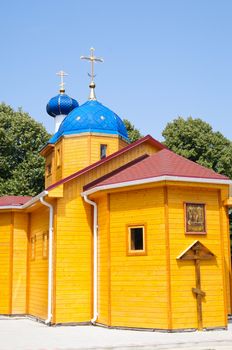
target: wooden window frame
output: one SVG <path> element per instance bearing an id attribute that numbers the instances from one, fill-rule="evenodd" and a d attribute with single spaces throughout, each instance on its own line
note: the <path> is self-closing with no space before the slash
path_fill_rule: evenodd
<path id="1" fill-rule="evenodd" d="M 107 153 L 108 145 L 106 144 L 100 144 L 100 159 L 103 159 L 107 157 Z M 105 146 L 105 156 L 103 157 L 102 158 L 101 151 L 102 146 Z"/>
<path id="2" fill-rule="evenodd" d="M 127 256 L 143 256 L 147 255 L 147 244 L 146 239 L 147 229 L 147 225 L 144 223 L 140 223 L 138 224 L 130 224 L 126 225 L 126 240 L 127 252 Z M 134 229 L 132 228 L 143 228 L 143 245 L 144 249 L 142 250 L 131 250 L 131 233 L 130 229 Z"/>
<path id="3" fill-rule="evenodd" d="M 61 167 L 61 154 L 62 156 L 61 151 L 61 147 L 58 147 L 56 151 L 56 167 L 59 168 Z"/>
<path id="4" fill-rule="evenodd" d="M 206 235 L 207 233 L 206 213 L 206 203 L 198 202 L 184 202 L 184 216 L 185 234 L 188 235 Z M 199 205 L 203 206 L 204 220 L 204 231 L 187 231 L 187 205 Z"/>
<path id="5" fill-rule="evenodd" d="M 30 260 L 33 261 L 36 259 L 36 237 L 35 235 L 31 237 L 30 240 Z"/>
<path id="6" fill-rule="evenodd" d="M 42 251 L 42 258 L 46 260 L 47 259 L 48 259 L 49 242 L 49 235 L 47 230 L 46 232 L 44 232 L 42 236 L 43 240 Z M 47 245 L 45 250 L 45 243 L 46 241 L 46 246 Z M 46 236 L 46 240 L 45 239 Z"/>
<path id="7" fill-rule="evenodd" d="M 52 162 L 49 162 L 46 166 L 46 176 L 48 177 L 52 175 Z"/>

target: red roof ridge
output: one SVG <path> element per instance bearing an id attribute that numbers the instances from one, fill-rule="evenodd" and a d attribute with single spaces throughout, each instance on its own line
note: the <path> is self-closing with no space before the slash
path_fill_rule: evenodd
<path id="1" fill-rule="evenodd" d="M 162 149 L 160 151 L 145 158 L 140 161 L 130 165 L 114 174 L 110 174 L 100 181 L 100 178 L 95 184 L 91 183 L 87 184 L 84 188 L 84 190 L 91 189 L 95 187 L 99 187 L 111 185 L 115 185 L 122 183 L 126 183 L 136 181 L 144 180 L 168 176 L 174 179 L 181 178 L 190 179 L 194 179 L 211 180 L 226 181 L 230 180 L 227 176 L 219 174 L 214 171 L 184 157 L 179 155 L 168 149 Z"/>
<path id="2" fill-rule="evenodd" d="M 83 185 L 83 189 L 85 192 L 88 188 L 93 187 L 99 183 L 100 182 L 107 179 L 108 178 L 114 175 L 115 175 L 121 171 L 126 169 L 131 166 L 138 163 L 139 162 L 149 157 L 148 153 L 143 155 L 129 162 L 114 170 L 109 173 L 106 174 L 98 178 L 84 186 Z"/>
<path id="3" fill-rule="evenodd" d="M 60 185 L 69 181 L 86 173 L 91 170 L 92 170 L 118 156 L 126 152 L 143 143 L 147 141 L 151 142 L 156 147 L 161 150 L 167 148 L 167 147 L 155 139 L 150 135 L 149 134 L 144 137 L 136 141 L 121 149 L 102 159 L 78 171 L 66 177 L 47 187 L 48 191 Z"/>

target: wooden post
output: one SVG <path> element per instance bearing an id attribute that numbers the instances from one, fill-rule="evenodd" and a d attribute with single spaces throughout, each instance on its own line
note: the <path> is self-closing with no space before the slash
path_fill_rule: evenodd
<path id="1" fill-rule="evenodd" d="M 196 284 L 196 288 L 192 288 L 192 292 L 196 295 L 197 307 L 198 331 L 203 329 L 203 324 L 202 303 L 202 298 L 205 297 L 206 293 L 201 290 L 201 281 L 200 264 L 201 260 L 208 260 L 213 258 L 214 254 L 209 251 L 203 244 L 198 241 L 195 241 L 192 245 L 181 254 L 177 259 L 184 260 L 193 260 L 195 263 L 195 272 Z"/>
<path id="2" fill-rule="evenodd" d="M 197 309 L 198 325 L 198 329 L 201 330 L 203 329 L 203 325 L 202 308 L 202 297 L 206 296 L 205 295 L 205 293 L 201 291 L 201 283 L 200 266 L 199 249 L 200 249 L 199 245 L 196 245 L 193 250 L 195 250 L 195 267 L 196 285 L 196 289 L 193 288 L 192 291 L 196 294 L 197 304 Z"/>
<path id="3" fill-rule="evenodd" d="M 197 307 L 198 325 L 198 329 L 201 330 L 203 329 L 202 311 L 202 297 L 201 293 L 197 293 L 196 295 L 197 303 Z M 200 290 L 201 292 L 201 285 L 200 268 L 200 261 L 198 258 L 195 262 L 196 281 L 196 288 Z"/>

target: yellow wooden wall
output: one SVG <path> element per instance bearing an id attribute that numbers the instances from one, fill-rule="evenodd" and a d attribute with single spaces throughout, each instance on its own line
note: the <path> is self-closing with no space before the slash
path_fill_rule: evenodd
<path id="1" fill-rule="evenodd" d="M 114 136 L 100 135 L 102 136 L 94 135 L 80 135 L 73 137 L 65 137 L 63 140 L 63 178 L 83 168 L 100 160 L 100 144 L 107 144 L 107 156 L 117 151 L 121 148 L 126 145 L 126 143 L 122 144 L 122 141 L 119 146 L 119 136 Z"/>
<path id="2" fill-rule="evenodd" d="M 28 214 L 19 212 L 6 212 L 0 214 L 0 264 L 1 268 L 0 273 L 0 313 L 5 314 L 26 314 L 26 302 L 27 280 L 27 240 L 28 218 Z"/>
<path id="3" fill-rule="evenodd" d="M 180 255 L 184 250 L 196 240 L 200 240 L 204 245 L 216 255 L 216 259 L 212 261 L 205 261 L 201 263 L 201 272 L 202 290 L 207 293 L 203 303 L 203 327 L 218 327 L 225 326 L 227 322 L 226 318 L 227 310 L 225 310 L 225 289 L 224 280 L 225 276 L 224 265 L 224 251 L 220 236 L 225 235 L 221 230 L 220 216 L 218 198 L 218 189 L 213 190 L 201 188 L 182 188 L 168 186 L 168 218 L 169 224 L 170 246 L 171 293 L 172 323 L 173 329 L 184 328 L 197 328 L 196 299 L 191 290 L 195 285 L 195 272 L 194 263 L 190 261 L 177 261 L 176 257 Z M 206 203 L 206 213 L 207 235 L 185 235 L 184 222 L 184 211 L 183 202 Z"/>
<path id="4" fill-rule="evenodd" d="M 13 213 L 2 213 L 0 216 L 0 275 L 0 314 L 11 314 L 12 304 L 11 292 L 12 288 L 12 253 L 13 231 Z"/>
<path id="5" fill-rule="evenodd" d="M 100 145 L 102 144 L 106 144 L 107 146 L 107 150 L 106 152 L 107 156 L 114 153 L 124 147 L 127 146 L 127 143 L 119 138 L 119 137 L 114 135 L 110 136 L 104 135 L 92 135 L 90 138 L 90 164 L 94 163 L 99 160 L 100 160 Z"/>
<path id="6" fill-rule="evenodd" d="M 111 269 L 110 242 L 110 217 L 109 213 L 110 207 L 110 199 L 109 195 L 104 195 L 106 196 L 102 196 L 98 202 L 98 224 L 99 228 L 98 233 L 98 267 L 99 275 L 98 281 L 99 287 L 98 291 L 99 295 L 98 302 L 98 323 L 104 324 L 111 325 L 111 295 L 110 291 L 111 285 L 110 281 L 111 277 L 110 273 Z"/>
<path id="7" fill-rule="evenodd" d="M 53 322 L 59 323 L 70 322 L 89 322 L 92 317 L 92 232 L 91 207 L 84 203 L 80 195 L 80 188 L 75 180 L 65 184 L 64 193 L 64 198 L 57 199 L 56 246 L 56 262 L 55 303 L 55 315 Z"/>
<path id="8" fill-rule="evenodd" d="M 127 143 L 122 139 L 120 137 L 118 140 L 118 148 L 119 150 L 123 148 L 129 144 Z"/>
<path id="9" fill-rule="evenodd" d="M 61 139 L 55 146 L 54 164 L 55 170 L 54 168 L 55 174 L 55 181 L 58 181 L 62 179 L 63 175 L 64 162 L 63 159 L 64 147 L 64 143 Z M 58 154 L 59 151 L 59 156 Z M 59 161 L 58 159 L 59 157 Z"/>
<path id="10" fill-rule="evenodd" d="M 110 195 L 110 241 L 111 263 L 110 279 L 111 283 L 110 289 L 111 309 L 111 325 L 116 326 L 147 328 L 167 328 L 168 322 L 168 289 L 166 255 L 166 245 L 164 211 L 164 197 L 162 188 L 123 192 Z M 140 225 L 144 224 L 146 228 L 145 237 L 146 235 L 147 252 L 147 256 L 128 256 L 126 244 L 128 235 L 127 228 L 128 224 L 136 224 Z"/>
<path id="11" fill-rule="evenodd" d="M 19 212 L 14 212 L 13 235 L 13 250 L 12 257 L 13 261 L 12 278 L 12 314 L 25 314 L 26 310 L 27 282 L 27 262 L 28 240 L 28 214 Z"/>
<path id="12" fill-rule="evenodd" d="M 90 164 L 89 149 L 89 137 L 85 135 L 86 136 L 67 137 L 63 139 L 63 174 L 62 176 L 63 178 L 89 165 Z"/>
<path id="13" fill-rule="evenodd" d="M 56 143 L 56 145 L 45 153 L 44 158 L 45 156 L 45 188 L 62 179 L 63 175 L 63 164 L 64 142 L 62 138 L 60 141 Z M 51 167 L 51 174 L 47 174 L 47 167 L 50 163 Z M 58 157 L 58 150 L 60 156 Z M 57 158 L 60 158 L 59 162 Z"/>
<path id="14" fill-rule="evenodd" d="M 223 236 L 224 252 L 224 256 L 225 260 L 224 260 L 226 276 L 225 280 L 226 288 L 227 294 L 226 292 L 227 300 L 227 309 L 228 314 L 232 314 L 232 307 L 231 303 L 232 299 L 232 292 L 231 265 L 231 261 L 230 240 L 229 222 L 228 211 L 228 207 L 223 206 L 223 202 L 228 199 L 229 195 L 228 191 L 229 189 L 228 188 L 218 192 L 218 199 L 220 210 L 222 225 L 221 230 L 222 228 Z"/>
<path id="15" fill-rule="evenodd" d="M 51 185 L 55 182 L 56 182 L 56 174 L 54 170 L 55 168 L 55 153 L 53 148 L 47 155 L 46 153 L 45 164 L 45 188 L 46 188 Z M 51 174 L 48 175 L 47 171 L 47 167 L 50 163 L 51 165 Z"/>
<path id="16" fill-rule="evenodd" d="M 201 263 L 201 270 L 202 290 L 207 293 L 203 303 L 203 327 L 221 327 L 227 324 L 226 316 L 227 312 L 224 305 L 226 296 L 223 292 L 225 286 L 223 280 L 225 277 L 224 262 L 224 252 L 221 235 L 226 237 L 227 233 L 221 231 L 221 222 L 218 198 L 218 189 L 213 190 L 202 188 L 188 188 L 168 187 L 168 215 L 169 223 L 170 245 L 171 277 L 172 317 L 172 325 L 174 329 L 183 327 L 188 328 L 197 327 L 196 299 L 191 290 L 195 285 L 195 270 L 193 262 L 185 261 L 177 261 L 176 258 L 180 253 L 196 240 L 199 240 L 216 255 L 216 259 L 210 262 L 206 261 Z M 206 215 L 207 235 L 185 235 L 184 224 L 184 215 L 183 202 L 206 203 Z M 186 299 L 188 295 L 188 300 L 186 308 Z"/>
<path id="17" fill-rule="evenodd" d="M 202 290 L 207 293 L 203 301 L 203 328 L 222 327 L 227 326 L 227 313 L 230 302 L 228 265 L 229 253 L 228 245 L 229 241 L 227 220 L 224 209 L 220 205 L 220 191 L 217 187 L 213 188 L 184 186 L 165 186 L 146 189 L 126 191 L 108 194 L 98 198 L 99 218 L 99 315 L 98 322 L 109 325 L 115 326 L 170 329 L 182 329 L 197 328 L 197 312 L 196 299 L 192 292 L 192 288 L 195 287 L 195 270 L 194 263 L 190 261 L 181 261 L 176 259 L 184 250 L 196 240 L 199 240 L 216 255 L 216 259 L 211 261 L 202 261 L 201 268 Z M 186 235 L 184 221 L 184 202 L 198 202 L 206 204 L 206 213 L 207 235 Z M 146 224 L 147 250 L 147 256 L 127 256 L 127 236 L 126 226 L 129 224 Z"/>
<path id="18" fill-rule="evenodd" d="M 35 258 L 33 261 L 29 256 L 29 292 L 28 290 L 29 298 L 28 313 L 39 318 L 43 319 L 47 319 L 47 305 L 48 271 L 48 259 L 43 259 L 43 233 L 48 232 L 48 228 L 49 212 L 48 208 L 43 208 L 35 211 L 30 214 L 30 237 L 36 237 L 35 248 Z M 31 254 L 31 243 L 30 245 L 29 253 Z"/>

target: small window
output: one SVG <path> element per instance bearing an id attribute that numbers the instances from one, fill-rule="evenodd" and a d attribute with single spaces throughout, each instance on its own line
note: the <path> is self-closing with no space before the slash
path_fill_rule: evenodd
<path id="1" fill-rule="evenodd" d="M 47 259 L 48 255 L 48 232 L 44 233 L 43 234 L 43 253 L 42 251 L 43 255 L 43 258 L 46 259 Z"/>
<path id="2" fill-rule="evenodd" d="M 30 255 L 31 260 L 35 260 L 36 248 L 36 236 L 32 236 L 34 237 L 31 237 L 30 242 L 31 247 L 29 248 L 31 248 L 30 251 L 31 254 Z"/>
<path id="3" fill-rule="evenodd" d="M 186 234 L 205 234 L 206 232 L 205 208 L 205 204 L 197 203 L 185 203 L 185 230 Z"/>
<path id="4" fill-rule="evenodd" d="M 49 176 L 51 175 L 52 166 L 51 163 L 48 163 L 46 167 L 46 175 Z"/>
<path id="5" fill-rule="evenodd" d="M 57 157 L 56 161 L 57 167 L 59 167 L 61 166 L 61 151 L 59 147 L 57 150 L 57 155 L 56 153 Z"/>
<path id="6" fill-rule="evenodd" d="M 144 226 L 131 226 L 129 227 L 128 228 L 128 253 L 131 255 L 136 254 L 140 254 L 144 255 L 146 253 L 145 248 L 145 230 Z"/>
<path id="7" fill-rule="evenodd" d="M 107 145 L 105 144 L 101 144 L 100 147 L 100 158 L 102 159 L 106 157 L 107 147 Z"/>

